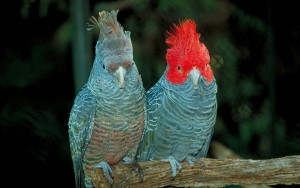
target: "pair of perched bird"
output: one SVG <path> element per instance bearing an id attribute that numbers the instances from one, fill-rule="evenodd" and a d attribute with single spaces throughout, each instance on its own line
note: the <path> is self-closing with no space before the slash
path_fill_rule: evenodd
<path id="1" fill-rule="evenodd" d="M 120 163 L 132 164 L 138 162 L 153 160 L 161 160 L 168 161 L 171 165 L 173 178 L 176 178 L 177 170 L 181 169 L 181 162 L 185 160 L 192 166 L 201 157 L 206 157 L 213 133 L 217 110 L 217 102 L 216 98 L 217 86 L 210 64 L 210 55 L 204 44 L 199 41 L 201 35 L 196 32 L 196 23 L 190 19 L 173 26 L 172 30 L 167 33 L 166 43 L 170 46 L 166 54 L 167 66 L 165 71 L 160 79 L 151 89 L 146 92 L 143 86 L 142 80 L 133 59 L 133 50 L 129 31 L 123 31 L 122 27 L 117 20 L 117 11 L 108 12 L 104 11 L 99 13 L 99 18 L 92 17 L 92 27 L 100 27 L 99 39 L 96 45 L 96 53 L 94 63 L 88 81 L 76 97 L 69 117 L 69 138 L 76 182 L 76 187 L 92 187 L 91 174 L 95 168 L 102 168 L 103 172 L 109 183 L 113 184 L 113 173 L 110 166 Z"/>

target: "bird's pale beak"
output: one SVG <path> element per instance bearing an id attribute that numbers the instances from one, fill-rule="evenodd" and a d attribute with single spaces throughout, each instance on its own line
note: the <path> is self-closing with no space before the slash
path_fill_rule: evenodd
<path id="1" fill-rule="evenodd" d="M 189 76 L 191 79 L 195 87 L 197 87 L 200 75 L 200 73 L 198 69 L 193 69 L 189 74 Z"/>
<path id="2" fill-rule="evenodd" d="M 119 88 L 124 89 L 125 87 L 125 76 L 127 72 L 122 66 L 119 66 L 117 70 L 116 70 L 114 74 L 117 78 L 119 82 Z"/>

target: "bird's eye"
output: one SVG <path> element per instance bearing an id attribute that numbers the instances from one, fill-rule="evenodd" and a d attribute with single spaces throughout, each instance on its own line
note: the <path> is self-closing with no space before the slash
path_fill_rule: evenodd
<path id="1" fill-rule="evenodd" d="M 102 65 L 103 69 L 107 69 L 106 68 L 104 64 Z"/>
<path id="2" fill-rule="evenodd" d="M 178 65 L 177 68 L 178 71 L 182 70 L 181 69 L 180 65 Z"/>

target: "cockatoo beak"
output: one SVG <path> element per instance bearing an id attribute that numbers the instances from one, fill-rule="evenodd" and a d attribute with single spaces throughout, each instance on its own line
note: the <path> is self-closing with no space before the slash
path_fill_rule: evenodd
<path id="1" fill-rule="evenodd" d="M 119 87 L 120 89 L 124 89 L 125 87 L 125 76 L 127 72 L 122 66 L 119 66 L 117 70 L 116 70 L 114 74 L 117 78 L 119 82 Z"/>
<path id="2" fill-rule="evenodd" d="M 198 69 L 193 69 L 189 74 L 189 78 L 190 76 L 192 83 L 193 81 L 194 86 L 197 87 L 200 75 L 200 73 Z"/>

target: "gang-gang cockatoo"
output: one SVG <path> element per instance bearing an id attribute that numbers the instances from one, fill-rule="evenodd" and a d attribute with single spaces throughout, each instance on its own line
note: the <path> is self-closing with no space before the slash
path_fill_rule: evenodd
<path id="1" fill-rule="evenodd" d="M 192 167 L 196 161 L 203 162 L 198 158 L 206 157 L 210 143 L 213 134 L 217 111 L 217 101 L 216 97 L 217 89 L 217 85 L 210 64 L 210 58 L 208 50 L 200 40 L 200 34 L 196 32 L 196 25 L 194 21 L 189 19 L 177 25 L 174 25 L 173 29 L 167 33 L 166 43 L 170 46 L 166 53 L 167 66 L 165 71 L 160 79 L 147 93 L 147 116 L 146 123 L 142 139 L 139 145 L 137 156 L 138 161 L 159 160 L 167 161 L 171 164 L 172 172 L 172 177 L 175 178 L 177 174 L 177 169 L 181 169 L 181 162 L 186 160 Z"/>
<path id="2" fill-rule="evenodd" d="M 111 185 L 113 182 L 113 173 L 110 166 L 123 162 L 131 164 L 136 163 L 134 159 L 136 154 L 138 144 L 141 138 L 144 125 L 146 97 L 141 78 L 137 68 L 133 60 L 133 49 L 129 31 L 123 31 L 122 27 L 117 20 L 117 11 L 105 12 L 107 11 L 101 11 L 98 18 L 92 17 L 90 27 L 100 27 L 99 41 L 97 41 L 93 66 L 88 81 L 76 97 L 69 118 L 69 134 L 70 146 L 73 163 L 76 182 L 76 187 L 94 187 L 90 177 L 95 168 L 102 168 L 105 176 Z"/>

